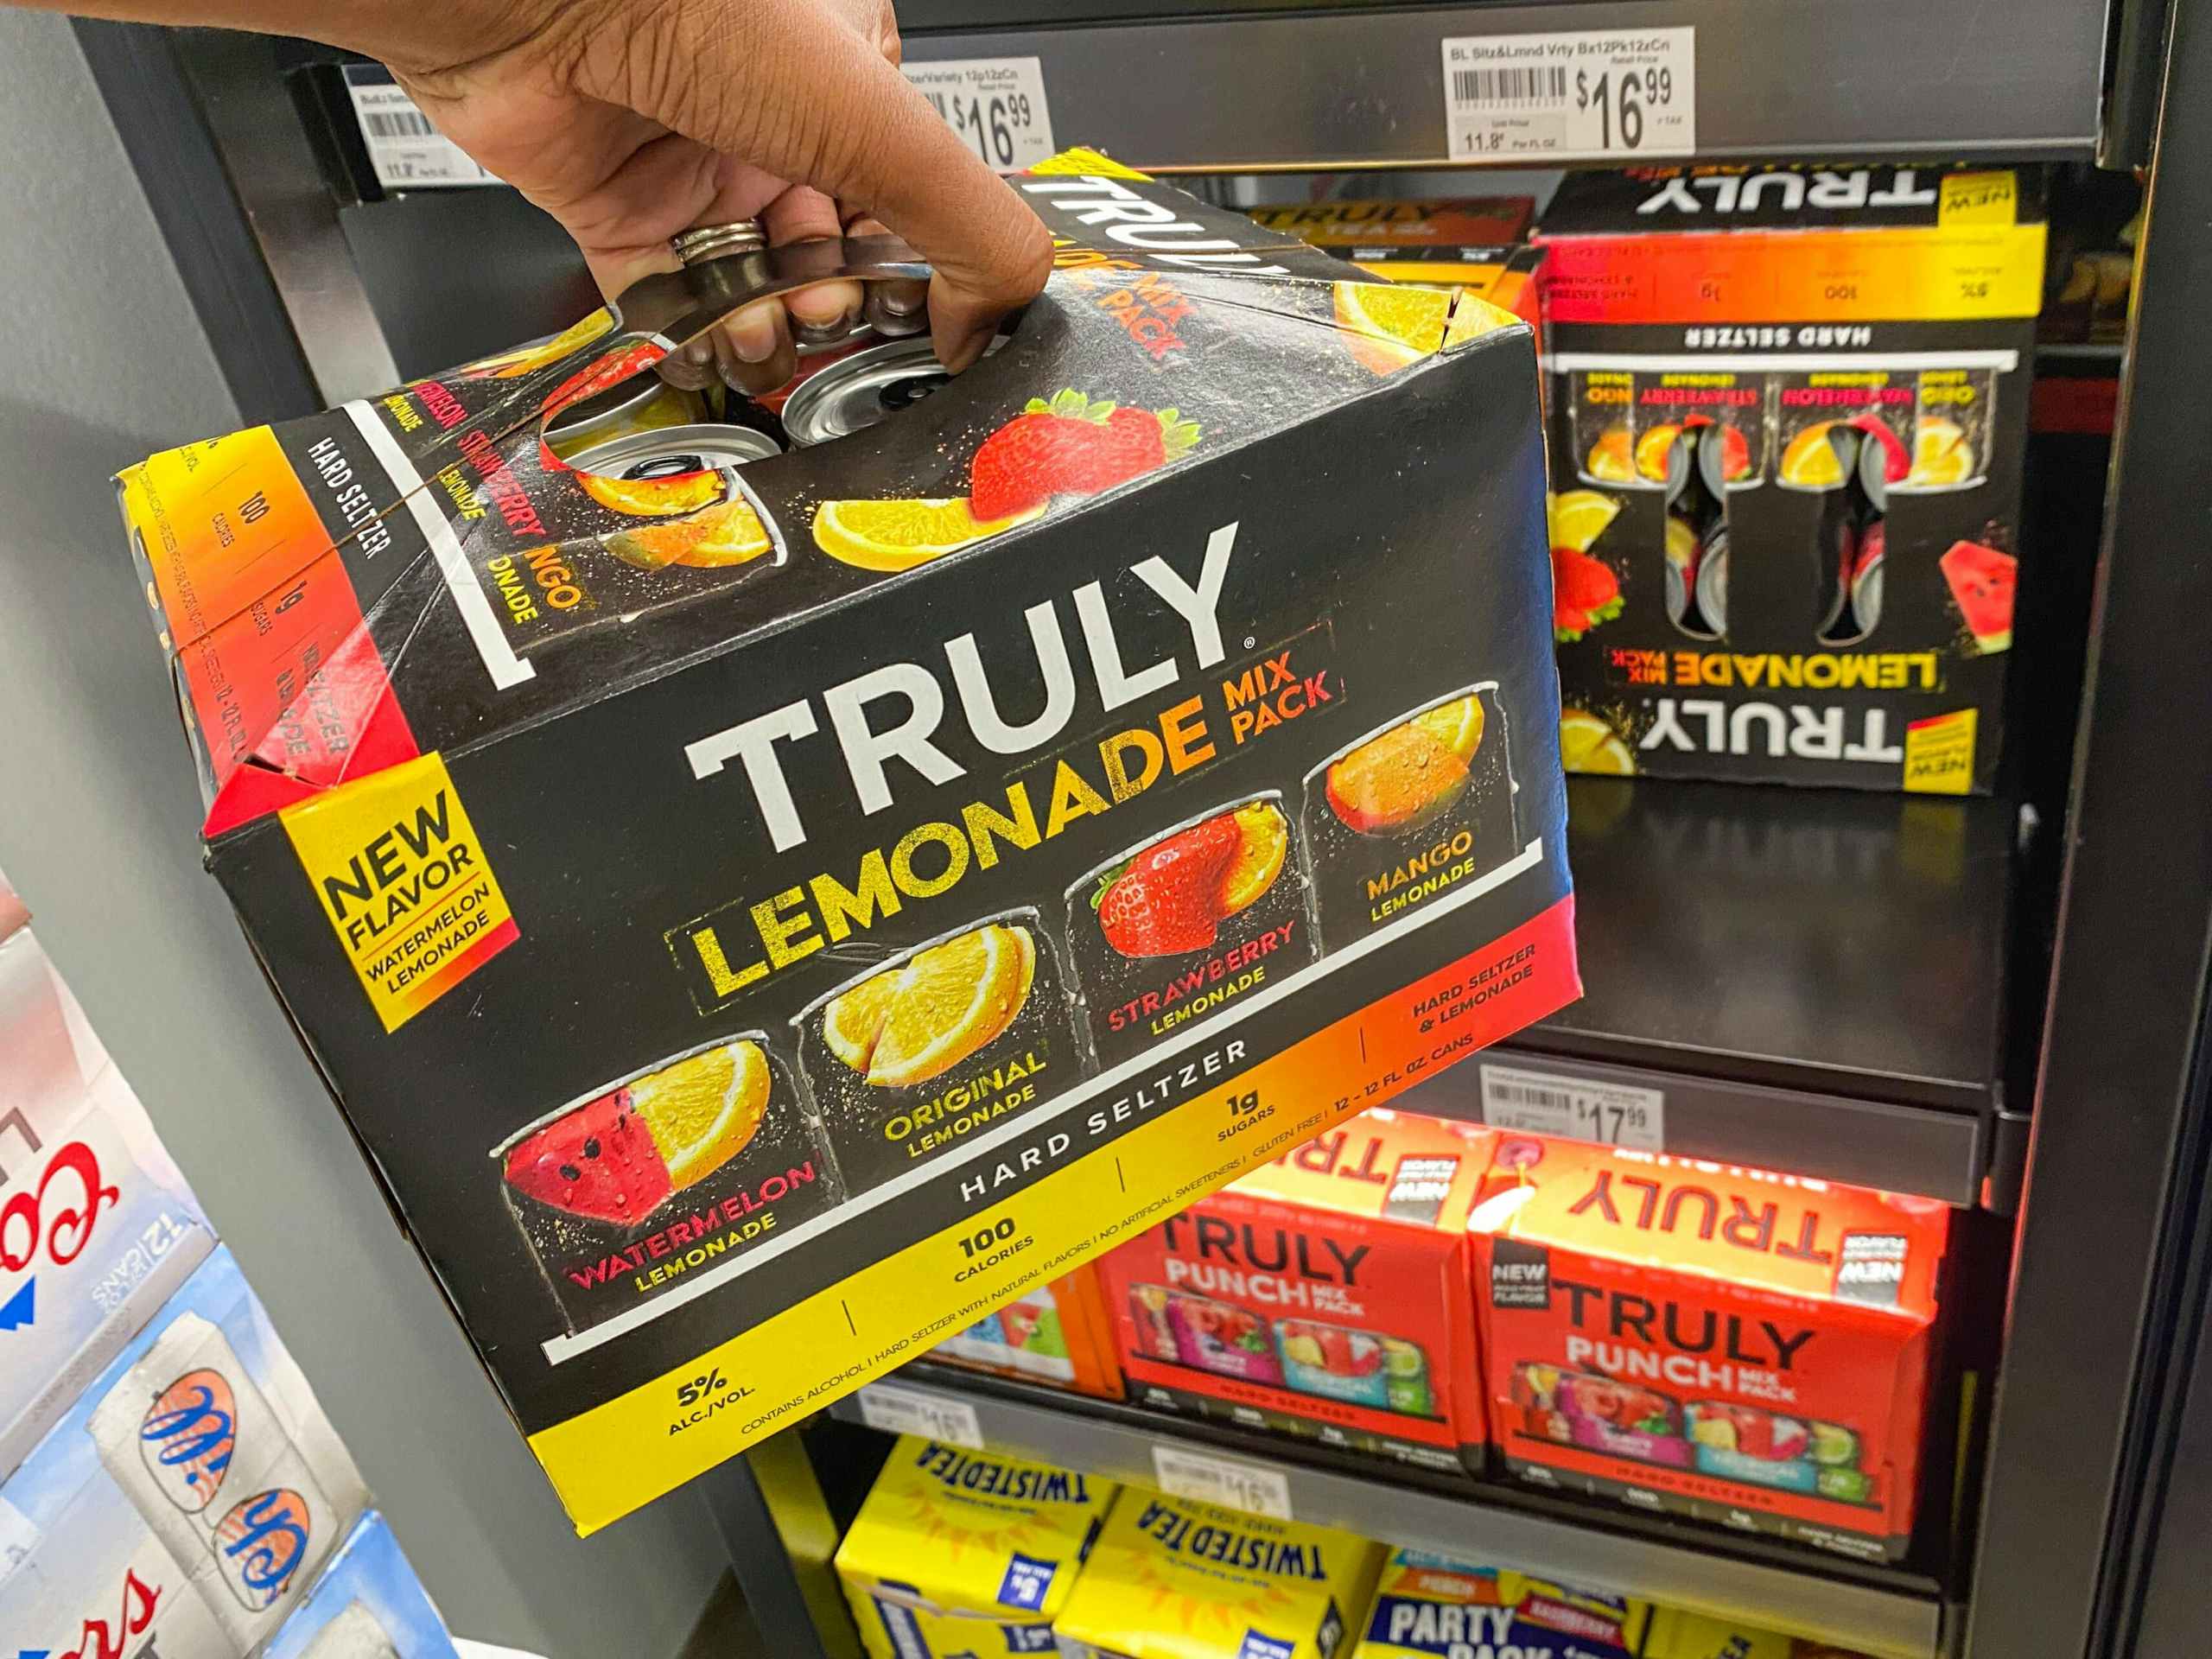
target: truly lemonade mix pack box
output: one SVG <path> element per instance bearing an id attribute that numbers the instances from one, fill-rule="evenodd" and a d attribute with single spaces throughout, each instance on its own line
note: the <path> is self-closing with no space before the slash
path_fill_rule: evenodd
<path id="1" fill-rule="evenodd" d="M 1464 289 L 1533 321 L 1538 316 L 1541 251 L 1526 240 L 1535 209 L 1533 199 L 1522 196 L 1426 200 L 1333 200 L 1250 209 L 1255 222 L 1297 237 L 1370 273 L 1399 283 L 1447 285 Z"/>
<path id="2" fill-rule="evenodd" d="M 1510 1469 L 1529 1480 L 1786 1536 L 1870 1560 L 1901 1557 L 1911 1541 L 1948 1211 L 1938 1202 L 1655 1154 L 1511 1135 L 1503 1140 L 1470 1224 L 1472 1288 L 1478 1312 L 1492 1447 Z"/>
<path id="3" fill-rule="evenodd" d="M 2044 247 L 2040 170 L 1872 165 L 1822 168 L 1728 165 L 1570 175 L 1541 218 L 1546 362 L 1553 449 L 1555 625 L 1567 711 L 1564 745 L 1570 770 L 1749 779 L 1961 794 L 1993 787 L 2005 715 L 2027 415 Z"/>
<path id="4" fill-rule="evenodd" d="M 1599 1592 L 1574 1589 L 1511 1570 L 1469 1564 L 1442 1556 L 1402 1548 L 1392 1551 L 1352 1659 L 1639 1659 L 1653 1610 L 1645 1603 Z"/>
<path id="5" fill-rule="evenodd" d="M 1116 1500 L 1089 1563 L 1055 1625 L 1062 1659 L 1333 1659 L 1345 1649 L 1374 1586 L 1382 1558 L 1382 1547 L 1333 1529 L 1267 1517 L 1134 1486 L 1125 1488 Z"/>
<path id="6" fill-rule="evenodd" d="M 771 256 L 741 253 L 642 285 L 643 333 L 604 309 L 563 338 L 435 375 L 335 411 L 164 453 L 124 474 L 121 500 L 207 790 L 206 856 L 383 1185 L 580 1528 L 603 1525 L 1395 1088 L 1553 1010 L 1576 994 L 1532 332 L 1471 294 L 1382 285 L 1297 241 L 1078 151 L 1014 181 L 1059 238 L 1058 270 L 991 355 L 953 382 L 895 340 L 837 359 L 730 442 L 646 432 L 620 471 L 575 471 L 541 440 L 549 416 L 639 373 L 739 302 Z"/>
<path id="7" fill-rule="evenodd" d="M 1116 1327 L 1124 1374 L 1136 1398 L 1448 1469 L 1480 1458 L 1484 1440 L 1471 1304 L 1465 1293 L 1465 1224 L 1491 1148 L 1489 1131 L 1382 1109 L 1325 1132 L 1112 1251 L 1097 1265 Z"/>
<path id="8" fill-rule="evenodd" d="M 1113 1484 L 1084 1473 L 901 1435 L 836 1553 L 835 1564 L 871 1659 L 951 1659 L 978 1653 L 1051 1653 L 1053 1624 L 1066 1603 L 1116 1490 Z"/>

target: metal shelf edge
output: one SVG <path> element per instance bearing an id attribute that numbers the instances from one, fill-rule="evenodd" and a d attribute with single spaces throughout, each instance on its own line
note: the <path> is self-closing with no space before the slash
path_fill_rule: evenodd
<path id="1" fill-rule="evenodd" d="M 1153 1447 L 1162 1445 L 1230 1462 L 1261 1463 L 1286 1478 L 1294 1516 L 1400 1546 L 1511 1567 L 1815 1639 L 1845 1643 L 1874 1659 L 1935 1659 L 1942 1650 L 1945 1620 L 1942 1599 L 1822 1575 L 1815 1560 L 1802 1570 L 1624 1535 L 1479 1499 L 1391 1484 L 1389 1465 L 1378 1464 L 1372 1476 L 1340 1473 L 1298 1461 L 1293 1442 L 1276 1458 L 1227 1452 L 1180 1425 L 1137 1428 L 1070 1401 L 1007 1397 L 986 1385 L 971 1389 L 907 1373 L 893 1378 L 893 1386 L 975 1414 L 984 1442 L 995 1449 L 1121 1480 L 1154 1484 Z M 842 1421 L 866 1423 L 858 1394 L 830 1408 Z"/>

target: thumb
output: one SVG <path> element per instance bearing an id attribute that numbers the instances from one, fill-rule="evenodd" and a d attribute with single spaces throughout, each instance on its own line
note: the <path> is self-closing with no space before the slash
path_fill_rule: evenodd
<path id="1" fill-rule="evenodd" d="M 696 0 L 658 12 L 683 37 L 630 55 L 632 62 L 682 64 L 682 73 L 625 76 L 631 86 L 598 95 L 626 103 L 702 143 L 871 213 L 917 249 L 937 271 L 929 293 L 931 326 L 940 359 L 956 372 L 980 357 L 1000 319 L 1040 292 L 1052 267 L 1052 243 L 1042 223 L 1014 190 L 976 157 L 880 51 L 808 0 Z"/>

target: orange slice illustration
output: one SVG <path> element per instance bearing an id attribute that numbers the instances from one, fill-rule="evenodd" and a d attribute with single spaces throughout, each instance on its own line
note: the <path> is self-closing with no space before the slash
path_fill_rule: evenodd
<path id="1" fill-rule="evenodd" d="M 1240 844 L 1222 876 L 1220 913 L 1224 919 L 1248 908 L 1268 891 L 1281 874 L 1286 861 L 1288 843 L 1287 825 L 1281 813 L 1271 802 L 1260 801 L 1236 809 L 1233 816 L 1240 831 Z"/>
<path id="2" fill-rule="evenodd" d="M 1326 777 L 1326 798 L 1336 815 L 1348 827 L 1361 834 L 1391 834 L 1419 828 L 1447 809 L 1470 781 L 1468 762 L 1446 744 L 1420 726 L 1410 722 L 1388 730 L 1332 765 Z"/>
<path id="3" fill-rule="evenodd" d="M 733 499 L 685 518 L 643 525 L 613 533 L 603 538 L 607 550 L 626 563 L 653 569 L 675 565 L 702 569 L 723 568 L 745 563 L 772 550 L 772 541 L 754 509 L 743 499 Z"/>
<path id="4" fill-rule="evenodd" d="M 1036 945 L 1027 927 L 988 924 L 918 953 L 904 965 L 870 978 L 832 1001 L 823 1013 L 823 1039 L 839 1058 L 875 1086 L 906 1088 L 943 1074 L 1001 1035 L 1023 1007 L 1033 982 Z"/>

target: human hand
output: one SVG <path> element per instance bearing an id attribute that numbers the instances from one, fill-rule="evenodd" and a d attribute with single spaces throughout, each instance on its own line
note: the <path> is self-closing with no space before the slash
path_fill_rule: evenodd
<path id="1" fill-rule="evenodd" d="M 1027 206 L 962 144 L 898 71 L 899 39 L 890 0 L 617 0 L 616 4 L 461 0 L 458 9 L 497 13 L 474 41 L 498 43 L 481 56 L 457 55 L 470 31 L 445 18 L 372 47 L 434 124 L 474 158 L 561 222 L 576 240 L 603 292 L 612 297 L 646 274 L 678 266 L 669 239 L 690 227 L 758 217 L 772 245 L 888 227 L 912 244 L 937 270 L 925 297 L 918 284 L 880 284 L 865 302 L 908 318 L 925 302 L 939 358 L 957 372 L 981 356 L 1001 316 L 1038 293 L 1051 266 L 1051 238 Z M 702 387 L 715 374 L 741 391 L 765 391 L 788 381 L 796 365 L 791 322 L 830 331 L 862 314 L 861 284 L 839 280 L 748 306 L 663 370 L 677 384 Z"/>

